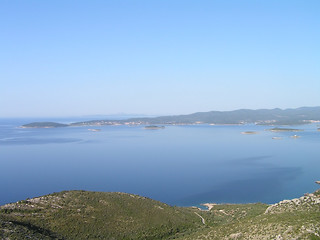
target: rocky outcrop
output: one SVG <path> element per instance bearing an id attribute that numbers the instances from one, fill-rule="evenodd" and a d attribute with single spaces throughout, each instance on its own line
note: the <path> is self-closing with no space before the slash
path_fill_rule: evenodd
<path id="1" fill-rule="evenodd" d="M 265 214 L 271 214 L 287 212 L 302 211 L 319 211 L 320 213 L 320 196 L 313 194 L 306 194 L 306 195 L 299 198 L 297 198 L 289 200 L 284 200 L 270 206 L 266 209 Z"/>

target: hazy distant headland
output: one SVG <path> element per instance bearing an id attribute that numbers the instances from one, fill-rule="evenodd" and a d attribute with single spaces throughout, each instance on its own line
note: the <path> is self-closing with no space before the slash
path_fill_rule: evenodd
<path id="1" fill-rule="evenodd" d="M 155 125 L 159 124 L 168 125 L 182 125 L 205 124 L 217 125 L 245 124 L 270 125 L 289 125 L 306 124 L 316 122 L 320 122 L 320 107 L 300 107 L 302 108 L 290 109 L 261 109 L 257 110 L 243 109 L 231 111 L 219 111 L 201 112 L 185 115 L 162 116 L 158 117 L 151 117 L 133 118 L 118 120 L 94 120 L 71 123 L 67 125 L 58 123 L 46 122 L 36 122 L 23 125 L 22 127 L 27 128 L 34 127 L 45 128 L 71 126 L 91 126 L 114 125 Z"/>
<path id="2" fill-rule="evenodd" d="M 68 124 L 64 124 L 53 122 L 35 122 L 27 124 L 26 124 L 20 127 L 25 128 L 52 128 L 65 127 L 69 126 Z"/>

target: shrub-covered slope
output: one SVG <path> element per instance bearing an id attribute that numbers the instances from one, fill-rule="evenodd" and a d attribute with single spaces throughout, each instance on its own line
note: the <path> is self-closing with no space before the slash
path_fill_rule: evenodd
<path id="1" fill-rule="evenodd" d="M 255 204 L 251 206 L 251 211 L 248 204 L 242 205 L 215 205 L 210 211 L 214 219 L 216 219 L 215 224 L 210 227 L 205 229 L 201 229 L 197 232 L 180 239 L 189 240 L 201 240 L 205 239 L 220 240 L 226 240 L 230 239 L 245 240 L 249 239 L 254 240 L 268 240 L 272 239 L 281 240 L 288 240 L 316 239 L 320 239 L 320 197 L 319 192 L 312 194 L 307 194 L 301 198 L 289 200 L 285 200 L 273 205 L 269 206 L 263 210 L 263 205 Z"/>
<path id="2" fill-rule="evenodd" d="M 307 194 L 299 199 L 285 200 L 273 205 L 261 204 L 223 204 L 213 205 L 209 211 L 205 211 L 194 208 L 188 208 L 172 207 L 163 203 L 135 195 L 122 193 L 112 193 L 77 191 L 66 191 L 5 205 L 0 208 L 0 239 L 133 239 L 178 239 L 182 240 L 225 239 L 320 239 L 320 192 L 318 191 L 313 194 Z"/>
<path id="3" fill-rule="evenodd" d="M 9 224 L 24 228 L 31 232 L 43 235 L 54 239 L 58 238 L 65 239 L 157 239 L 166 238 L 185 231 L 190 231 L 202 225 L 200 218 L 188 209 L 184 208 L 172 207 L 157 201 L 131 194 L 78 191 L 68 191 L 31 199 L 10 204 L 1 207 L 0 219 L 8 224 L 3 226 L 0 233 L 3 238 L 10 236 L 10 231 L 4 230 Z"/>

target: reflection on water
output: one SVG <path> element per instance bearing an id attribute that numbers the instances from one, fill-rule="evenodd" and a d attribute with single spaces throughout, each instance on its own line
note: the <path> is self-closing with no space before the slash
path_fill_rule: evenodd
<path id="1" fill-rule="evenodd" d="M 26 138 L 20 137 L 22 138 L 6 138 L 0 139 L 0 146 L 3 145 L 37 145 L 41 144 L 60 143 L 58 144 L 63 143 L 80 142 L 81 140 L 82 139 L 68 138 Z"/>
<path id="2" fill-rule="evenodd" d="M 193 195 L 181 200 L 182 204 L 188 205 L 192 202 L 196 204 L 198 201 L 198 199 L 203 199 L 204 202 L 211 202 L 213 198 L 216 203 L 238 203 L 261 202 L 263 198 L 263 202 L 274 202 L 275 197 L 278 198 L 283 195 L 284 187 L 287 181 L 293 180 L 299 177 L 302 172 L 301 168 L 296 167 L 292 167 L 284 168 L 278 167 L 280 168 L 268 168 L 263 171 L 259 171 L 254 173 L 254 177 L 248 177 L 247 179 L 233 180 L 224 183 L 218 186 L 214 187 L 211 191 Z"/>
<path id="3" fill-rule="evenodd" d="M 79 189 L 99 191 L 117 191 L 134 193 L 176 205 L 194 205 L 205 202 L 261 202 L 272 203 L 287 198 L 297 197 L 306 192 L 313 192 L 317 186 L 313 183 L 320 178 L 317 170 L 320 166 L 318 159 L 320 155 L 320 134 L 315 125 L 297 126 L 304 127 L 305 131 L 299 133 L 300 139 L 292 139 L 289 132 L 277 133 L 264 130 L 268 127 L 251 125 L 243 126 L 211 126 L 207 125 L 191 126 L 170 126 L 154 131 L 145 131 L 143 127 L 113 126 L 102 126 L 99 132 L 88 131 L 87 127 L 75 127 L 51 129 L 19 129 L 17 122 L 5 122 L 0 123 L 0 161 L 2 168 L 0 179 L 0 204 L 64 190 Z M 250 135 L 240 133 L 251 130 L 259 133 Z M 274 136 L 282 138 L 274 141 Z"/>

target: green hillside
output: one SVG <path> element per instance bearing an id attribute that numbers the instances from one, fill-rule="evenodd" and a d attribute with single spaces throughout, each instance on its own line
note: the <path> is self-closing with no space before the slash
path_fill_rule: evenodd
<path id="1" fill-rule="evenodd" d="M 320 239 L 320 197 L 316 194 L 307 194 L 301 198 L 281 201 L 281 202 L 270 206 L 259 213 L 257 206 L 252 207 L 251 211 L 255 214 L 248 214 L 248 205 L 219 205 L 210 211 L 216 220 L 216 224 L 208 228 L 200 229 L 196 232 L 182 238 L 177 238 L 181 240 L 203 240 L 208 239 L 212 240 L 231 239 L 243 240 L 247 239 L 258 240 L 268 240 L 273 239 L 277 240 L 300 239 Z"/>
<path id="2" fill-rule="evenodd" d="M 115 240 L 126 239 L 178 239 L 182 240 L 229 239 L 320 239 L 320 192 L 318 191 L 313 194 L 307 194 L 299 199 L 285 200 L 273 205 L 259 203 L 253 204 L 223 204 L 213 205 L 211 209 L 207 211 L 191 208 L 173 207 L 157 201 L 135 195 L 122 193 L 113 193 L 78 191 L 66 191 L 5 205 L 0 208 L 0 239 L 111 239 Z"/>
<path id="3" fill-rule="evenodd" d="M 77 191 L 71 191 L 57 193 L 41 197 L 18 202 L 1 207 L 0 219 L 4 222 L 11 222 L 36 234 L 40 234 L 53 239 L 162 239 L 166 239 L 171 236 L 187 232 L 193 231 L 203 225 L 200 218 L 187 208 L 172 207 L 157 201 L 135 195 L 122 193 L 112 193 Z M 1 230 L 2 237 L 6 237 L 11 235 L 9 231 Z"/>

